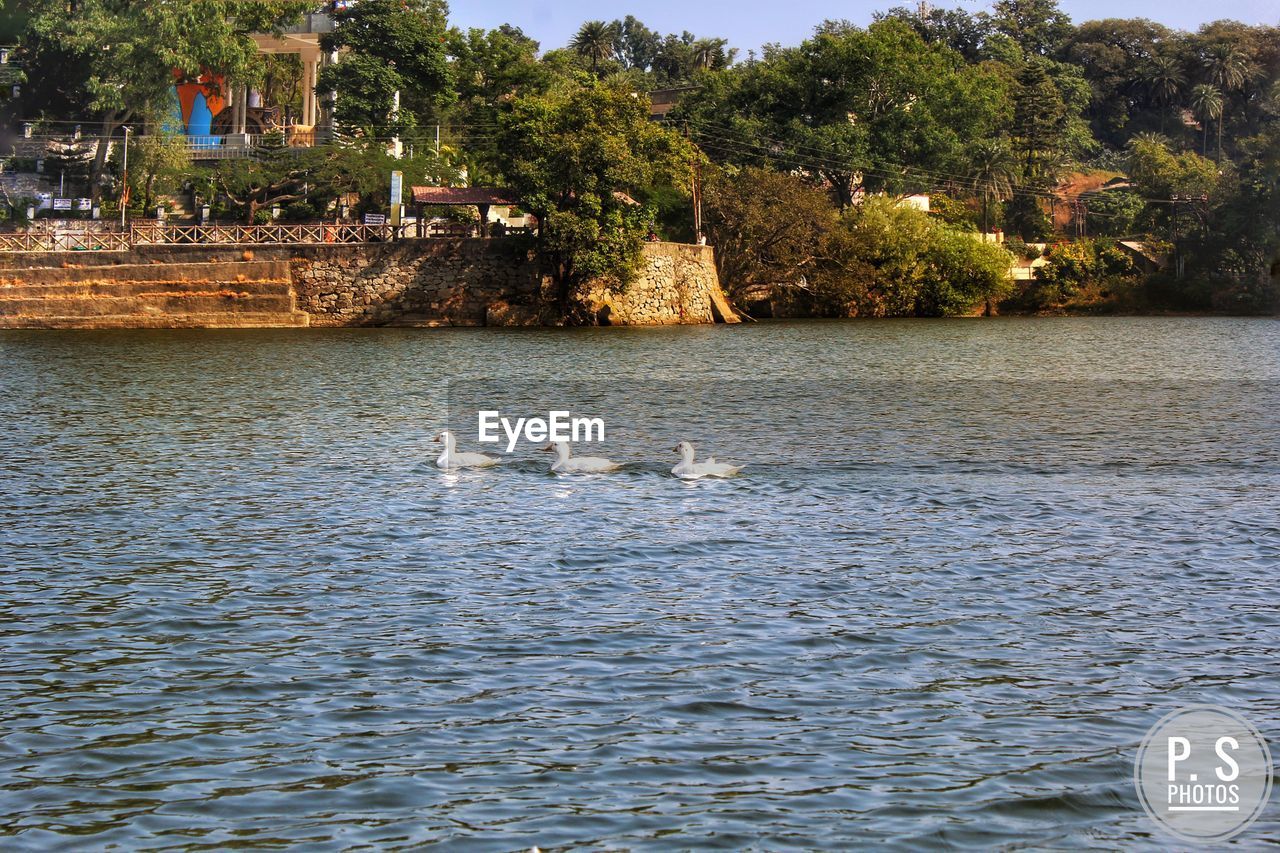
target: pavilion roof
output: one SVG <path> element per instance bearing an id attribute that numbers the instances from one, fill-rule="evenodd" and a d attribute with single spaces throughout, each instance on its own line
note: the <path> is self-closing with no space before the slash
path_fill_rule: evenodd
<path id="1" fill-rule="evenodd" d="M 464 188 L 444 187 L 414 186 L 412 190 L 413 202 L 420 204 L 458 205 L 508 205 L 518 203 L 514 191 L 508 189 L 485 187 L 468 187 Z"/>

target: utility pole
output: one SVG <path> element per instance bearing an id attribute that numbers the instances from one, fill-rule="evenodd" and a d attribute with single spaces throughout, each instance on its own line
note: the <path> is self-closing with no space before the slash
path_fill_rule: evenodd
<path id="1" fill-rule="evenodd" d="M 695 239 L 695 243 L 701 244 L 703 239 L 702 228 L 701 161 L 695 153 L 692 165 L 692 197 Z M 686 140 L 691 142 L 689 126 L 686 120 L 685 125 Z"/>
<path id="2" fill-rule="evenodd" d="M 130 131 L 130 127 L 124 126 L 124 146 L 122 176 L 122 187 L 120 199 L 121 225 L 122 232 L 126 226 L 127 206 L 129 199 L 128 170 L 128 147 Z"/>
<path id="3" fill-rule="evenodd" d="M 440 152 L 440 126 L 437 122 L 435 126 L 435 143 L 434 147 L 436 156 L 438 159 Z"/>

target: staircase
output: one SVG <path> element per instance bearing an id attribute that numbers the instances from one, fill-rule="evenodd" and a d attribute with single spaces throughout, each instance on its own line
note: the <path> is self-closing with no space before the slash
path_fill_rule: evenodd
<path id="1" fill-rule="evenodd" d="M 58 329 L 287 327 L 308 326 L 310 316 L 296 309 L 288 262 L 281 261 L 227 263 L 164 263 L 100 266 L 67 266 L 0 269 L 0 329 L 29 328 Z"/>

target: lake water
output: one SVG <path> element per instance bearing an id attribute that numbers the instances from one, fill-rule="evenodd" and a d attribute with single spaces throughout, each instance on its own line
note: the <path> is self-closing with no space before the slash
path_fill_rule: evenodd
<path id="1" fill-rule="evenodd" d="M 454 840 L 474 849 L 902 846 L 1167 847 L 1137 803 L 1131 764 L 1141 736 L 1166 711 L 1205 701 L 1237 709 L 1280 746 L 1280 321 L 1260 319 L 1014 319 L 773 323 L 728 328 L 533 330 L 338 330 L 0 333 L 0 848 L 218 849 L 232 846 L 399 847 Z M 549 476 L 549 455 L 523 444 L 496 469 L 450 475 L 435 470 L 433 433 L 450 422 L 474 451 L 477 406 L 522 416 L 562 407 L 605 418 L 607 440 L 589 451 L 629 463 L 609 477 Z M 677 440 L 748 468 L 734 480 L 681 483 L 667 475 Z M 1280 843 L 1280 796 L 1239 841 Z"/>

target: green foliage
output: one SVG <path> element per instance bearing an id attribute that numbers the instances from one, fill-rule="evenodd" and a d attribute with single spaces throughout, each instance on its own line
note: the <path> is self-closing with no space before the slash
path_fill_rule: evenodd
<path id="1" fill-rule="evenodd" d="M 767 51 L 764 60 L 705 75 L 699 91 L 690 93 L 677 110 L 677 119 L 688 120 L 723 161 L 739 165 L 774 165 L 784 169 L 801 168 L 829 184 L 842 207 L 851 203 L 857 187 L 901 193 L 925 190 L 936 180 L 914 169 L 961 173 L 969 140 L 988 137 L 1006 120 L 1006 83 L 985 68 L 966 66 L 959 55 L 942 45 L 927 44 L 908 24 L 889 18 L 864 29 L 830 21 L 800 47 Z"/>
<path id="2" fill-rule="evenodd" d="M 1037 246 L 1032 245 L 1025 242 L 1017 236 L 1011 236 L 1004 241 L 1004 248 L 1016 258 L 1026 261 L 1031 261 L 1040 258 L 1042 254 L 1041 249 Z"/>
<path id="3" fill-rule="evenodd" d="M 1044 254 L 1046 264 L 1036 269 L 1037 298 L 1044 306 L 1076 296 L 1084 286 L 1133 275 L 1135 271 L 1131 258 L 1111 240 L 1082 240 L 1051 245 Z"/>
<path id="4" fill-rule="evenodd" d="M 80 0 L 72 5 L 58 0 L 31 0 L 30 37 L 39 44 L 57 43 L 74 73 L 81 75 L 88 109 L 129 114 L 135 110 L 166 103 L 175 71 L 192 78 L 214 68 L 231 80 L 253 82 L 261 72 L 261 59 L 249 33 L 272 29 L 293 21 L 314 4 L 297 0 L 273 3 L 266 0 L 167 0 L 163 3 L 140 3 L 127 0 Z"/>
<path id="5" fill-rule="evenodd" d="M 603 21 L 588 21 L 582 25 L 568 46 L 576 53 L 590 63 L 592 72 L 597 73 L 601 63 L 612 58 L 614 54 L 614 44 L 620 35 L 619 28 Z"/>
<path id="6" fill-rule="evenodd" d="M 837 221 L 838 213 L 827 193 L 796 177 L 759 167 L 713 171 L 707 182 L 704 202 L 709 240 L 715 248 L 720 282 L 732 298 L 739 299 L 754 286 L 798 286 L 821 265 L 826 244 Z"/>
<path id="7" fill-rule="evenodd" d="M 1166 140 L 1155 136 L 1138 136 L 1130 140 L 1127 151 L 1128 172 L 1139 192 L 1148 198 L 1169 199 L 1175 196 L 1191 197 L 1210 196 L 1215 192 L 1219 181 L 1218 167 L 1211 161 L 1191 151 L 1174 153 Z"/>
<path id="8" fill-rule="evenodd" d="M 179 191 L 190 170 L 191 162 L 184 139 L 180 135 L 162 130 L 135 138 L 130 144 L 130 165 L 131 198 L 140 203 L 143 210 L 150 211 L 158 198 Z"/>
<path id="9" fill-rule="evenodd" d="M 409 183 L 454 184 L 513 184 L 543 221 L 539 248 L 567 300 L 589 279 L 624 285 L 639 256 L 638 240 L 650 227 L 692 241 L 687 183 L 696 152 L 646 117 L 644 93 L 659 87 L 687 87 L 667 126 L 686 131 L 721 170 L 707 173 L 706 224 L 730 288 L 779 283 L 823 312 L 885 314 L 952 312 L 985 287 L 936 283 L 931 271 L 983 266 L 953 231 L 1002 225 L 1016 241 L 1053 239 L 1050 202 L 1064 178 L 1101 164 L 1126 174 L 1133 185 L 1087 196 L 1089 234 L 1170 240 L 1171 282 L 1148 292 L 1178 306 L 1257 311 L 1276 303 L 1271 268 L 1280 252 L 1276 141 L 1280 122 L 1280 29 L 1221 20 L 1184 33 L 1141 18 L 1070 23 L 1054 0 L 997 0 L 990 13 L 897 7 L 879 15 L 869 28 L 828 20 L 794 48 L 771 44 L 740 65 L 724 39 L 654 31 L 635 17 L 585 22 L 568 47 L 544 53 L 517 28 L 451 30 L 444 0 L 367 0 L 342 6 L 323 47 L 342 52 L 342 61 L 323 70 L 319 88 L 335 92 L 340 145 L 290 152 L 282 135 L 266 141 L 263 159 L 194 168 L 162 128 L 175 78 L 215 72 L 231 86 L 254 85 L 272 105 L 298 106 L 302 67 L 295 56 L 260 57 L 249 33 L 278 29 L 319 6 L 312 0 L 25 0 L 20 11 L 23 100 L 5 110 L 11 116 L 46 118 L 54 130 L 92 116 L 118 140 L 122 123 L 134 126 L 130 176 L 133 206 L 149 206 L 184 183 L 246 222 L 260 216 L 262 206 L 282 202 L 289 217 L 320 216 L 340 194 L 357 193 L 362 210 L 385 210 L 387 172 L 399 167 Z M 1133 278 L 1110 267 L 1106 248 L 1064 248 L 1036 288 L 1045 306 L 1094 297 L 1108 281 Z M 99 145 L 96 160 L 69 156 L 56 166 L 99 192 L 119 193 L 119 168 Z M 874 199 L 879 194 L 931 193 L 934 218 L 921 220 Z M 394 135 L 414 154 L 395 162 L 384 149 Z M 640 199 L 640 208 L 621 201 L 615 191 Z"/>
<path id="10" fill-rule="evenodd" d="M 322 70 L 317 89 L 337 94 L 337 119 L 340 124 L 363 131 L 366 136 L 384 138 L 395 135 L 436 114 L 456 97 L 452 72 L 447 53 L 447 7 L 442 0 L 362 0 L 335 11 L 335 30 L 322 38 L 322 46 L 327 51 L 344 50 L 343 60 Z"/>
<path id="11" fill-rule="evenodd" d="M 998 245 L 981 242 L 978 235 L 932 221 L 926 214 L 883 197 L 874 197 L 844 212 L 824 248 L 826 259 L 821 271 L 815 276 L 816 307 L 824 313 L 845 316 L 941 316 L 966 312 L 988 300 L 997 299 L 1008 291 L 1011 255 Z"/>
<path id="12" fill-rule="evenodd" d="M 647 101 L 625 88 L 602 82 L 562 85 L 544 94 L 518 97 L 502 117 L 498 140 L 508 159 L 506 174 L 527 208 L 540 219 L 538 252 L 559 286 L 559 299 L 566 309 L 585 284 L 596 281 L 621 289 L 631 281 L 639 264 L 643 238 L 652 221 L 652 212 L 627 200 L 656 185 L 688 186 L 694 153 L 681 137 L 649 120 Z"/>
<path id="13" fill-rule="evenodd" d="M 545 92 L 553 83 L 554 73 L 546 64 L 537 61 L 538 44 L 515 27 L 504 26 L 494 30 L 471 29 L 464 32 L 455 30 L 450 33 L 449 51 L 453 59 L 454 80 L 458 95 L 457 101 L 450 113 L 451 122 L 467 128 L 494 128 L 502 111 L 511 99 L 519 95 Z M 471 133 L 466 139 L 466 146 L 460 159 L 466 162 L 471 173 L 500 173 L 505 163 L 504 156 L 492 133 Z"/>
<path id="14" fill-rule="evenodd" d="M 946 193 L 936 192 L 930 194 L 930 211 L 932 215 L 945 224 L 956 227 L 962 230 L 971 231 L 977 230 L 977 224 L 973 210 L 970 205 Z"/>
<path id="15" fill-rule="evenodd" d="M 883 13 L 875 13 L 876 20 L 893 18 L 901 21 L 912 27 L 927 43 L 944 45 L 962 55 L 967 62 L 974 63 L 990 58 L 987 43 L 995 30 L 989 15 L 972 15 L 964 10 L 929 7 L 925 9 L 901 7 L 895 7 Z"/>
<path id="16" fill-rule="evenodd" d="M 1140 195 L 1128 190 L 1119 189 L 1100 192 L 1085 197 L 1089 233 L 1101 236 L 1120 237 L 1134 235 L 1137 231 L 1139 222 L 1146 208 L 1146 204 Z"/>
<path id="17" fill-rule="evenodd" d="M 1058 6 L 1056 0 L 996 0 L 991 17 L 996 31 L 1008 37 L 1018 45 L 1025 54 L 1044 56 L 1055 55 L 1073 31 L 1069 17 Z"/>
<path id="18" fill-rule="evenodd" d="M 1031 193 L 1023 193 L 1015 196 L 1006 204 L 1004 214 L 1005 229 L 1009 234 L 1030 242 L 1042 242 L 1053 234 L 1053 225 L 1046 208 L 1047 202 L 1039 195 Z M 1040 192 L 1046 192 L 1042 183 Z"/>
<path id="19" fill-rule="evenodd" d="M 386 211 L 390 198 L 390 174 L 394 169 L 403 172 L 406 186 L 448 184 L 457 180 L 457 172 L 449 170 L 442 171 L 440 161 L 428 154 L 396 159 L 379 146 L 336 145 L 297 150 L 283 148 L 266 151 L 262 158 L 219 161 L 210 174 L 207 198 L 219 193 L 230 202 L 235 213 L 247 222 L 254 221 L 260 210 L 275 205 L 287 206 L 291 203 L 305 203 L 318 213 L 339 196 L 353 194 L 360 197 L 359 209 Z"/>

